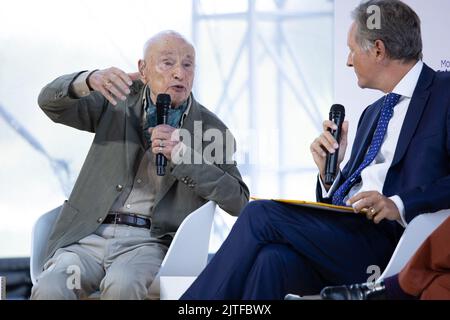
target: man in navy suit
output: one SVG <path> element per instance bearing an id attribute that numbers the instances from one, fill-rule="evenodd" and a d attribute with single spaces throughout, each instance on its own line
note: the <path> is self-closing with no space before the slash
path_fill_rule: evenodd
<path id="1" fill-rule="evenodd" d="M 347 144 L 348 123 L 344 122 L 339 146 L 327 129 L 336 127 L 329 120 L 323 123 L 323 133 L 311 144 L 311 152 L 319 170 L 317 189 L 318 201 L 354 207 L 355 214 L 345 214 L 316 209 L 307 209 L 271 201 L 253 201 L 246 206 L 219 251 L 181 299 L 282 299 L 288 292 L 302 295 L 317 294 L 325 286 L 368 281 L 367 267 L 374 266 L 384 269 L 391 256 L 404 227 L 417 215 L 450 208 L 450 77 L 444 73 L 436 73 L 422 62 L 422 44 L 419 17 L 409 6 L 398 0 L 370 0 L 359 5 L 353 13 L 354 20 L 348 35 L 349 54 L 347 65 L 354 68 L 360 88 L 379 89 L 386 95 L 368 107 L 361 116 L 349 162 L 337 176 L 333 185 L 323 184 L 326 152 L 334 153 L 339 147 L 339 166 L 343 159 Z M 369 28 L 367 11 L 370 5 L 379 6 L 381 14 L 381 29 Z"/>

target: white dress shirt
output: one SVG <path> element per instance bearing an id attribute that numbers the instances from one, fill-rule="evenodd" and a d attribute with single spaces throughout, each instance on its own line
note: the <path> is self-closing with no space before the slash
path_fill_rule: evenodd
<path id="1" fill-rule="evenodd" d="M 393 160 L 402 126 L 414 91 L 421 73 L 423 66 L 423 62 L 419 61 L 402 79 L 391 92 L 401 95 L 399 102 L 394 108 L 394 113 L 388 125 L 387 131 L 379 152 L 372 163 L 361 171 L 361 182 L 353 186 L 349 191 L 347 195 L 344 199 L 344 202 L 358 193 L 368 191 L 377 191 L 382 194 L 383 186 L 389 169 Z M 397 194 L 389 198 L 396 204 L 402 219 L 398 222 L 405 227 L 407 224 L 404 217 L 405 211 L 403 202 Z M 327 192 L 320 178 L 319 178 L 322 188 L 322 193 L 326 199 L 330 197 L 337 187 L 336 181 Z M 336 180 L 337 182 L 339 179 L 340 172 Z"/>

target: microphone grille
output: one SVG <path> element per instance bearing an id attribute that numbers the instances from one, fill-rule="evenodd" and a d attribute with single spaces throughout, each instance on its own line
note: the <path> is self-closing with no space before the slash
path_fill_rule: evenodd
<path id="1" fill-rule="evenodd" d="M 342 113 L 340 114 L 345 115 L 345 109 L 343 105 L 339 104 L 333 104 L 330 110 L 330 113 Z"/>
<path id="2" fill-rule="evenodd" d="M 165 105 L 170 105 L 171 103 L 171 98 L 169 94 L 166 94 L 162 93 L 157 95 L 157 99 L 156 104 Z"/>

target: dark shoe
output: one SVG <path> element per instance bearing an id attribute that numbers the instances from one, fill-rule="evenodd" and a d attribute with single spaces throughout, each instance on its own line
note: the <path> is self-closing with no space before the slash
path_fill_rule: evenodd
<path id="1" fill-rule="evenodd" d="M 326 287 L 321 291 L 320 295 L 323 300 L 386 300 L 385 287 L 383 282 L 375 284 L 371 283 L 356 284 L 348 286 L 334 286 Z"/>

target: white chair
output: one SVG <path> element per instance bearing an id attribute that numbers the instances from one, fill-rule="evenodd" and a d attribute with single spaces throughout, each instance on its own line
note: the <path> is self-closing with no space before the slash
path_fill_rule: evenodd
<path id="1" fill-rule="evenodd" d="M 228 214 L 217 206 L 213 202 L 209 202 L 189 215 L 180 226 L 162 263 L 161 268 L 150 288 L 149 293 L 149 299 L 174 300 L 178 300 L 181 296 L 188 288 L 205 267 L 209 260 L 214 254 L 228 235 L 233 225 L 237 218 Z"/>
<path id="2" fill-rule="evenodd" d="M 210 201 L 186 217 L 180 226 L 174 238 L 162 263 L 159 271 L 149 290 L 149 298 L 154 299 L 169 300 L 178 299 L 196 278 L 207 264 L 208 252 L 210 241 L 211 228 L 213 223 L 216 204 Z"/>
<path id="3" fill-rule="evenodd" d="M 225 213 L 225 215 L 231 218 L 224 218 L 214 202 L 209 201 L 204 205 L 193 212 L 186 217 L 180 226 L 176 234 L 162 263 L 161 268 L 149 290 L 149 299 L 178 299 L 206 266 L 211 242 L 210 242 L 212 227 L 214 224 L 216 228 L 216 233 L 214 246 L 218 247 L 228 233 L 235 218 Z M 30 273 L 33 284 L 35 284 L 37 276 L 41 273 L 45 258 L 43 254 L 51 230 L 58 216 L 61 206 L 41 216 L 34 225 L 32 233 L 32 244 L 30 264 Z M 91 297 L 98 298 L 98 293 L 94 293 Z"/>
<path id="4" fill-rule="evenodd" d="M 429 235 L 450 216 L 450 210 L 443 210 L 438 212 L 429 214 L 422 214 L 416 217 L 409 223 L 397 245 L 395 250 L 386 268 L 382 274 L 377 280 L 378 281 L 394 275 L 400 272 L 402 269 Z"/>
<path id="5" fill-rule="evenodd" d="M 40 216 L 34 225 L 32 231 L 32 235 L 31 237 L 32 241 L 31 245 L 30 264 L 30 274 L 33 286 L 36 283 L 36 278 L 42 271 L 43 266 L 45 261 L 44 251 L 48 242 L 50 233 L 53 227 L 61 209 L 61 206 L 60 206 Z"/>

